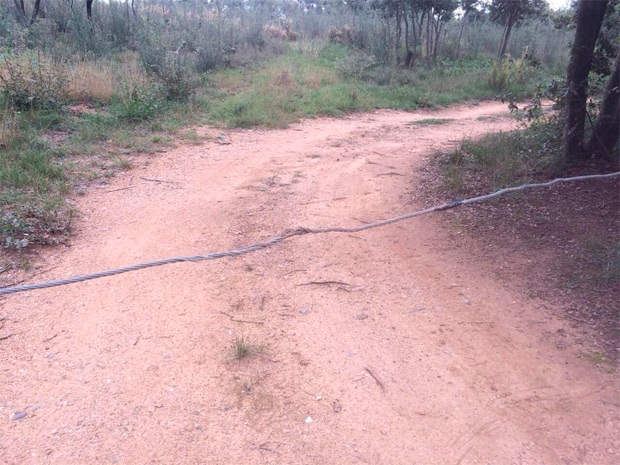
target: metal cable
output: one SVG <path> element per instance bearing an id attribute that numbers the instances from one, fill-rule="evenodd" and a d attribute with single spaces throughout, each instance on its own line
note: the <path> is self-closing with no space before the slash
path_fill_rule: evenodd
<path id="1" fill-rule="evenodd" d="M 462 200 L 454 200 L 448 203 L 409 213 L 399 216 L 354 227 L 298 228 L 286 231 L 269 239 L 240 248 L 201 255 L 177 257 L 147 262 L 95 273 L 76 276 L 57 280 L 10 287 L 0 288 L 0 296 L 15 293 L 65 285 L 124 273 L 168 264 L 184 262 L 194 262 L 218 259 L 225 257 L 234 257 L 274 246 L 291 237 L 310 234 L 335 233 L 354 233 L 388 225 L 433 212 L 447 210 L 460 206 L 488 200 L 508 193 L 520 191 L 532 188 L 551 186 L 558 183 L 608 178 L 620 176 L 620 171 L 615 173 L 559 178 L 547 182 L 526 184 L 519 186 L 505 188 L 489 194 Z"/>

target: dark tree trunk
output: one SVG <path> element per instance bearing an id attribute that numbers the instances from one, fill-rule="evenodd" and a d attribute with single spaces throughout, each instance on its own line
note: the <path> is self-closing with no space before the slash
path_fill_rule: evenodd
<path id="1" fill-rule="evenodd" d="M 411 18 L 412 27 L 413 45 L 413 52 L 414 56 L 417 52 L 417 49 L 420 35 L 418 34 L 417 21 L 418 17 L 416 12 L 413 10 L 413 6 L 412 5 Z"/>
<path id="2" fill-rule="evenodd" d="M 15 14 L 18 21 L 18 22 L 23 23 L 26 17 L 24 0 L 14 0 L 15 10 Z"/>
<path id="3" fill-rule="evenodd" d="M 613 150 L 620 136 L 620 108 L 619 104 L 620 98 L 620 53 L 619 51 L 614 64 L 614 68 L 607 84 L 603 97 L 600 112 L 594 125 L 592 134 L 587 145 L 587 153 L 597 157 L 611 157 L 613 154 Z"/>
<path id="4" fill-rule="evenodd" d="M 36 20 L 40 10 L 41 0 L 35 0 L 35 2 L 32 15 L 30 22 L 30 25 L 34 24 L 34 23 Z"/>
<path id="5" fill-rule="evenodd" d="M 585 0 L 579 0 L 578 9 L 576 15 L 576 28 L 567 75 L 566 119 L 564 131 L 564 156 L 568 161 L 583 158 L 587 155 L 583 139 L 586 114 L 587 82 L 592 63 L 594 48 L 604 17 L 608 1 L 604 0 L 595 1 Z"/>
<path id="6" fill-rule="evenodd" d="M 86 0 L 87 19 L 92 20 L 92 5 L 94 0 Z"/>
<path id="7" fill-rule="evenodd" d="M 409 56 L 410 52 L 410 48 L 409 29 L 409 24 L 407 10 L 406 3 L 403 3 L 404 22 L 405 28 L 405 42 L 406 56 Z"/>

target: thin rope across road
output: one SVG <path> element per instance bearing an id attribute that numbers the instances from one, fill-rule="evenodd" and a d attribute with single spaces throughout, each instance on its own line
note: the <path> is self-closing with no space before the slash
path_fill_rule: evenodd
<path id="1" fill-rule="evenodd" d="M 547 182 L 526 184 L 520 186 L 505 188 L 489 194 L 462 200 L 455 200 L 451 202 L 384 220 L 353 227 L 337 227 L 311 228 L 301 227 L 286 231 L 269 239 L 240 248 L 201 255 L 178 257 L 157 260 L 115 269 L 50 281 L 10 287 L 0 288 L 0 296 L 21 292 L 66 285 L 116 275 L 148 268 L 183 262 L 195 262 L 218 259 L 226 257 L 234 257 L 274 246 L 291 237 L 312 234 L 335 233 L 354 233 L 388 225 L 419 216 L 491 199 L 509 193 L 534 188 L 551 186 L 558 183 L 608 178 L 620 176 L 620 171 L 615 173 L 559 178 Z"/>

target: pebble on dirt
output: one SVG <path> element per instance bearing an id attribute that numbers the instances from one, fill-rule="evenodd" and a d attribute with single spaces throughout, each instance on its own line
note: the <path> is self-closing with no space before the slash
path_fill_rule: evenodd
<path id="1" fill-rule="evenodd" d="M 308 309 L 309 308 L 304 307 L 303 306 L 300 310 L 301 313 L 305 315 L 306 313 L 307 315 Z"/>
<path id="2" fill-rule="evenodd" d="M 16 412 L 11 415 L 11 420 L 16 420 L 14 421 L 20 420 L 27 417 L 27 413 L 22 411 L 18 411 L 20 412 Z"/>

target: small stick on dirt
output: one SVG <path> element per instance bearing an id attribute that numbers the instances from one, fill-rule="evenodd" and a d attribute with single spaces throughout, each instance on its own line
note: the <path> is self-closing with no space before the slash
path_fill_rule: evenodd
<path id="1" fill-rule="evenodd" d="M 177 182 L 164 180 L 141 177 L 142 180 L 152 182 L 161 183 L 174 184 L 178 185 L 181 183 Z"/>
<path id="2" fill-rule="evenodd" d="M 105 193 L 110 193 L 124 190 L 131 189 L 135 186 L 127 186 L 129 187 L 124 187 L 110 190 L 106 191 L 103 192 Z"/>
<path id="3" fill-rule="evenodd" d="M 17 333 L 11 333 L 9 334 L 4 336 L 0 336 L 0 341 L 8 339 L 16 334 Z"/>
<path id="4" fill-rule="evenodd" d="M 347 198 L 345 197 L 337 197 L 337 198 L 321 200 L 317 200 L 305 202 L 300 204 L 301 205 L 306 205 L 318 203 L 322 203 L 336 201 L 343 200 Z"/>
<path id="5" fill-rule="evenodd" d="M 372 378 L 376 381 L 380 388 L 381 388 L 382 392 L 385 392 L 385 387 L 383 383 L 374 372 L 372 368 L 368 366 L 367 366 L 363 368 L 365 369 L 364 370 L 368 372 Z"/>
<path id="6" fill-rule="evenodd" d="M 261 321 L 246 320 L 238 319 L 237 319 L 232 315 L 223 311 L 219 312 L 224 315 L 229 317 L 233 322 L 248 323 L 253 324 L 257 324 L 261 325 L 265 323 Z"/>
<path id="7" fill-rule="evenodd" d="M 307 272 L 307 270 L 303 269 L 296 269 L 291 271 L 290 271 L 284 274 L 286 276 L 290 275 L 297 272 Z"/>
<path id="8" fill-rule="evenodd" d="M 136 346 L 140 340 L 141 339 L 141 335 L 139 336 L 138 336 L 133 344 L 133 346 Z"/>
<path id="9" fill-rule="evenodd" d="M 58 333 L 57 333 L 52 336 L 43 340 L 42 342 L 44 343 L 48 342 L 52 340 L 58 336 Z"/>
<path id="10" fill-rule="evenodd" d="M 304 283 L 298 284 L 297 283 L 296 287 L 302 286 L 315 285 L 332 285 L 347 286 L 351 286 L 351 284 L 339 281 L 312 281 Z"/>
<path id="11" fill-rule="evenodd" d="M 24 279 L 11 284 L 11 286 L 19 285 L 23 283 L 28 279 L 31 279 L 35 277 L 53 270 L 59 267 L 60 266 L 54 266 L 30 275 L 27 279 Z"/>
<path id="12" fill-rule="evenodd" d="M 376 175 L 377 177 L 382 176 L 405 176 L 405 175 L 400 173 L 394 172 L 388 172 L 386 173 L 381 173 Z"/>

